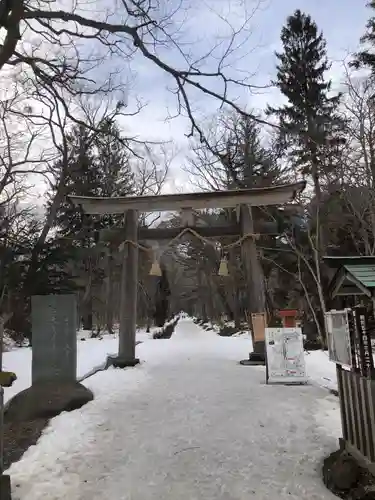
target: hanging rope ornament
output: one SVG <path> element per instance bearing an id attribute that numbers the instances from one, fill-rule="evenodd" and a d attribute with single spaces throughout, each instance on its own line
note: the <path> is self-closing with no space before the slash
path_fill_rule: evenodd
<path id="1" fill-rule="evenodd" d="M 218 276 L 226 277 L 229 276 L 228 263 L 227 257 L 223 256 L 220 262 L 218 273 Z"/>
<path id="2" fill-rule="evenodd" d="M 215 246 L 215 244 L 208 238 L 203 237 L 198 233 L 191 228 L 188 227 L 183 229 L 178 235 L 169 241 L 162 253 L 168 248 L 172 246 L 176 241 L 181 240 L 182 237 L 189 233 L 194 236 L 203 243 L 209 244 Z M 258 240 L 261 234 L 255 233 L 247 233 L 234 242 L 224 246 L 222 246 L 222 250 L 228 250 L 237 246 L 239 246 L 246 240 L 250 238 Z M 133 246 L 143 251 L 148 252 L 154 252 L 154 249 L 144 246 L 138 243 L 131 240 L 124 240 L 119 247 L 120 250 L 124 248 L 124 246 L 128 244 Z"/>
<path id="3" fill-rule="evenodd" d="M 162 275 L 162 271 L 160 265 L 160 258 L 158 257 L 158 253 L 156 249 L 154 248 L 155 249 L 151 249 L 151 250 L 153 257 L 153 261 L 149 274 L 151 276 L 161 277 Z"/>
<path id="4" fill-rule="evenodd" d="M 154 259 L 150 270 L 149 275 L 154 276 L 162 276 L 162 273 L 159 261 L 155 254 L 155 249 L 144 246 L 131 240 L 124 240 L 119 246 L 119 251 L 124 251 L 126 256 L 126 246 L 131 245 L 136 248 L 147 253 L 154 253 Z M 215 244 L 207 238 L 203 237 L 191 228 L 187 227 L 182 230 L 177 236 L 170 240 L 168 244 L 160 254 L 163 254 L 167 248 L 171 247 L 176 241 L 181 240 L 183 236 L 189 233 L 194 236 L 203 243 L 209 244 L 215 246 Z M 227 245 L 221 247 L 221 251 L 227 251 L 230 249 L 240 245 L 249 238 L 255 239 L 255 240 L 259 239 L 260 235 L 256 233 L 247 233 L 235 241 Z M 225 277 L 229 276 L 228 263 L 227 257 L 224 254 L 219 265 L 218 275 Z"/>
<path id="5" fill-rule="evenodd" d="M 162 273 L 160 265 L 158 260 L 155 258 L 152 264 L 149 274 L 151 276 L 158 276 L 158 277 L 162 276 Z"/>

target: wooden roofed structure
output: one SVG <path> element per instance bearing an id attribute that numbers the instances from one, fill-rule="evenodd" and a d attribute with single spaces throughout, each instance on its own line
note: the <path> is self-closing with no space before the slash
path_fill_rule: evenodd
<path id="1" fill-rule="evenodd" d="M 328 292 L 331 298 L 347 296 L 366 296 L 373 299 L 375 295 L 375 256 L 361 256 L 339 257 L 330 257 L 324 257 L 325 263 L 335 272 L 330 284 Z"/>

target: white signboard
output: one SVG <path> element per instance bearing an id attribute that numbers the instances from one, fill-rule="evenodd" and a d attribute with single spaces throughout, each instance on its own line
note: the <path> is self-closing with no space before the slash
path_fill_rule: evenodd
<path id="1" fill-rule="evenodd" d="M 267 382 L 272 383 L 299 384 L 307 382 L 304 356 L 303 339 L 301 328 L 266 328 L 267 371 Z"/>
<path id="2" fill-rule="evenodd" d="M 352 362 L 351 351 L 351 344 L 349 327 L 348 316 L 348 312 L 344 310 L 339 311 L 333 310 L 326 313 L 326 321 L 327 339 L 330 361 L 334 362 L 341 365 L 351 366 Z"/>

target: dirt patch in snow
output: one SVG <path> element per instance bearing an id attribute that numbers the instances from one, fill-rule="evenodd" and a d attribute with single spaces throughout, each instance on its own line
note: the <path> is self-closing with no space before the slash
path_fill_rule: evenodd
<path id="1" fill-rule="evenodd" d="M 20 460 L 29 447 L 35 445 L 49 421 L 49 419 L 44 418 L 23 422 L 11 422 L 5 423 L 4 430 L 4 469 L 9 468 L 11 464 Z"/>
<path id="2" fill-rule="evenodd" d="M 13 398 L 9 402 L 6 406 L 4 417 L 4 467 L 7 468 L 13 463 L 19 460 L 30 446 L 35 445 L 49 421 L 52 417 L 56 416 L 65 411 L 71 411 L 80 408 L 88 402 L 93 400 L 94 397 L 91 391 L 79 383 L 65 382 L 61 383 L 51 382 L 46 382 L 35 384 L 29 388 L 19 393 Z"/>
<path id="3" fill-rule="evenodd" d="M 360 467 L 353 457 L 344 451 L 338 450 L 326 458 L 323 465 L 323 479 L 324 483 L 329 490 L 338 497 L 345 500 L 375 500 L 375 478 L 367 469 Z"/>

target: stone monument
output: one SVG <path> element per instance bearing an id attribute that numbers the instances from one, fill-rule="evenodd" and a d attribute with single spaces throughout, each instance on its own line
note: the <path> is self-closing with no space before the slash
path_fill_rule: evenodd
<path id="1" fill-rule="evenodd" d="M 77 374 L 77 337 L 76 332 L 77 318 L 76 298 L 74 294 L 63 294 L 59 295 L 32 296 L 32 384 L 56 380 L 76 382 Z"/>

